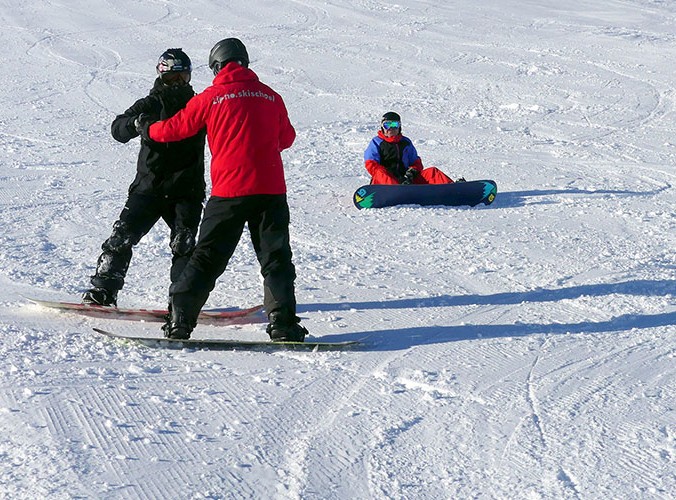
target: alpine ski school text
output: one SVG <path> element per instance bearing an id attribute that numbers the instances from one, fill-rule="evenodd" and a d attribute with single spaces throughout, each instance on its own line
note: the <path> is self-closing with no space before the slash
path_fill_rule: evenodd
<path id="1" fill-rule="evenodd" d="M 275 96 L 259 91 L 252 92 L 247 90 L 243 90 L 236 93 L 231 93 L 220 96 L 215 97 L 212 102 L 213 105 L 219 104 L 227 100 L 238 98 L 250 97 L 254 97 L 263 98 L 273 102 L 275 101 Z"/>

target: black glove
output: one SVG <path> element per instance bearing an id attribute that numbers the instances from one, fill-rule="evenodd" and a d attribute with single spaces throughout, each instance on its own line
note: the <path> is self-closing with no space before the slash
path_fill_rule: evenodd
<path id="1" fill-rule="evenodd" d="M 145 113 L 140 113 L 134 121 L 134 126 L 136 130 L 144 141 L 152 141 L 149 135 L 149 126 L 156 120 L 152 120 L 149 115 Z"/>
<path id="2" fill-rule="evenodd" d="M 403 185 L 410 185 L 415 177 L 419 174 L 418 170 L 412 167 L 409 167 L 405 173 L 404 178 L 401 183 Z"/>

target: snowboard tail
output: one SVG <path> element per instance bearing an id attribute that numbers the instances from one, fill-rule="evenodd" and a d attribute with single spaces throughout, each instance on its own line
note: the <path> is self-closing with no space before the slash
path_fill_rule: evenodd
<path id="1" fill-rule="evenodd" d="M 30 302 L 46 308 L 76 313 L 92 317 L 153 322 L 164 322 L 168 313 L 167 309 L 128 309 L 106 306 L 67 302 L 49 301 L 27 298 Z M 260 305 L 245 309 L 226 310 L 214 309 L 201 311 L 198 317 L 198 322 L 202 324 L 225 325 L 247 324 L 268 321 L 262 313 L 263 306 Z"/>
<path id="2" fill-rule="evenodd" d="M 353 195 L 353 202 L 358 209 L 371 208 L 379 208 L 400 205 L 412 204 L 424 206 L 433 206 L 437 205 L 450 206 L 475 206 L 482 203 L 488 205 L 493 202 L 497 194 L 497 183 L 492 180 L 478 180 L 446 184 L 420 185 L 383 185 L 373 184 L 360 187 Z"/>
<path id="3" fill-rule="evenodd" d="M 114 339 L 141 344 L 151 347 L 174 348 L 219 349 L 223 350 L 238 349 L 283 350 L 287 349 L 318 350 L 333 350 L 349 348 L 359 345 L 359 341 L 329 342 L 307 340 L 303 342 L 281 342 L 227 339 L 197 339 L 193 338 L 184 340 L 145 336 L 141 337 L 123 335 L 97 328 L 92 328 L 95 332 Z"/>

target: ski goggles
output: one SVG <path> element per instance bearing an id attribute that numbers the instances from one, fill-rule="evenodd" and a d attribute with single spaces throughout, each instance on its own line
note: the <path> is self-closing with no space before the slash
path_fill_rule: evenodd
<path id="1" fill-rule="evenodd" d="M 191 72 L 187 71 L 183 71 L 179 72 L 168 71 L 160 74 L 160 78 L 163 83 L 167 85 L 174 85 L 178 84 L 180 85 L 189 83 L 191 79 Z"/>
<path id="2" fill-rule="evenodd" d="M 396 129 L 400 129 L 401 127 L 401 122 L 399 121 L 382 121 L 382 126 L 384 130 Z"/>

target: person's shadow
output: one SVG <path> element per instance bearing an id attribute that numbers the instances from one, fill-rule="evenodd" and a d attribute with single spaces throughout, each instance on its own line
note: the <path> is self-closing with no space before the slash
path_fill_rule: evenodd
<path id="1" fill-rule="evenodd" d="M 628 314 L 606 321 L 597 322 L 585 320 L 571 323 L 542 323 L 488 324 L 416 327 L 353 332 L 349 334 L 323 335 L 322 341 L 339 341 L 356 340 L 363 341 L 368 348 L 376 350 L 400 350 L 416 345 L 433 344 L 480 338 L 515 337 L 537 334 L 558 334 L 595 333 L 676 325 L 676 311 L 657 314 Z M 472 305 L 486 305 L 519 304 L 525 302 L 553 302 L 585 296 L 602 296 L 612 294 L 619 294 L 643 296 L 666 296 L 676 294 L 676 280 L 637 280 L 620 283 L 586 285 L 557 289 L 539 289 L 527 292 L 508 292 L 489 295 L 444 296 L 416 299 L 404 299 L 384 301 L 351 302 L 298 305 L 298 314 L 318 311 L 381 310 L 386 319 L 388 309 L 408 309 L 411 315 L 424 314 L 424 308 Z"/>

